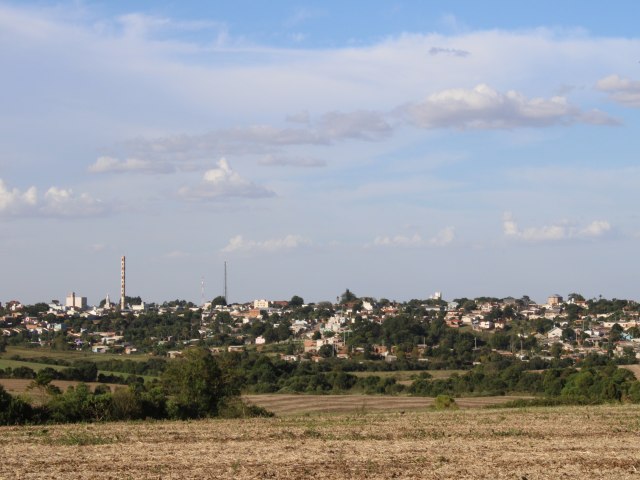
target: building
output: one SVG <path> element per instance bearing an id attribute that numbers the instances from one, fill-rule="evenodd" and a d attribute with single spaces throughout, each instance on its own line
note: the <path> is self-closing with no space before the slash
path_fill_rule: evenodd
<path id="1" fill-rule="evenodd" d="M 265 310 L 269 308 L 269 304 L 268 300 L 262 299 L 258 300 L 254 300 L 254 309 L 263 310 Z"/>
<path id="2" fill-rule="evenodd" d="M 67 308 L 84 309 L 87 307 L 87 297 L 77 296 L 74 291 L 71 294 L 67 295 L 65 304 Z"/>
<path id="3" fill-rule="evenodd" d="M 563 303 L 563 297 L 557 294 L 548 297 L 547 302 L 548 305 L 553 306 Z"/>

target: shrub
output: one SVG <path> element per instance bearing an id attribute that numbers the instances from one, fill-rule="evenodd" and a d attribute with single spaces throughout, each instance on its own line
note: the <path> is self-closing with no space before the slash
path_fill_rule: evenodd
<path id="1" fill-rule="evenodd" d="M 439 410 L 448 409 L 457 409 L 459 408 L 455 401 L 455 399 L 448 395 L 438 395 L 434 401 L 434 405 L 435 409 Z"/>

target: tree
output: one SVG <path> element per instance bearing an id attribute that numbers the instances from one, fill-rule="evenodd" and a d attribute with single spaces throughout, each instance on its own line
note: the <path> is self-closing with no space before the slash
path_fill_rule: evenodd
<path id="1" fill-rule="evenodd" d="M 289 302 L 290 307 L 291 306 L 298 307 L 303 306 L 304 302 L 303 298 L 297 295 L 294 295 Z"/>
<path id="2" fill-rule="evenodd" d="M 340 303 L 342 304 L 350 302 L 357 300 L 357 296 L 354 294 L 347 288 L 345 292 L 341 295 L 340 299 Z"/>
<path id="3" fill-rule="evenodd" d="M 227 305 L 226 298 L 223 296 L 217 296 L 211 302 L 213 306 L 225 306 Z"/>
<path id="4" fill-rule="evenodd" d="M 0 384 L 0 425 L 9 425 L 25 423 L 30 420 L 33 412 L 30 404 L 18 398 L 16 398 L 7 393 L 3 386 Z"/>
<path id="5" fill-rule="evenodd" d="M 568 299 L 571 301 L 585 301 L 585 299 L 581 294 L 577 293 L 571 293 L 568 295 Z"/>
<path id="6" fill-rule="evenodd" d="M 323 345 L 322 345 L 318 351 L 318 354 L 323 357 L 326 358 L 333 356 L 334 350 L 334 349 L 333 345 L 327 344 Z"/>
<path id="7" fill-rule="evenodd" d="M 558 342 L 559 343 L 554 343 L 551 347 L 551 356 L 555 358 L 560 358 L 561 355 L 563 350 L 563 346 L 562 344 Z"/>
<path id="8" fill-rule="evenodd" d="M 176 359 L 170 363 L 161 378 L 165 392 L 169 395 L 168 408 L 170 417 L 183 419 L 190 418 L 200 418 L 218 415 L 220 409 L 229 397 L 237 396 L 239 392 L 231 387 L 232 383 L 230 377 L 225 377 L 216 360 L 207 349 L 198 347 L 186 350 L 181 358 Z"/>

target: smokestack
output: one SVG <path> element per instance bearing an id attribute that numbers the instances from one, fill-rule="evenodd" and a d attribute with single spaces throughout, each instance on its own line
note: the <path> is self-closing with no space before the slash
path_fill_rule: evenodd
<path id="1" fill-rule="evenodd" d="M 120 304 L 121 310 L 125 310 L 125 299 L 126 295 L 125 282 L 125 276 L 126 272 L 125 263 L 125 256 L 121 256 L 121 300 Z"/>

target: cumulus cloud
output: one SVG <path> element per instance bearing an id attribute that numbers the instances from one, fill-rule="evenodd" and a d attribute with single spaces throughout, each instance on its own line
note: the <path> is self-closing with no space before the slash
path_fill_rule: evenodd
<path id="1" fill-rule="evenodd" d="M 379 236 L 374 239 L 373 245 L 383 247 L 423 247 L 427 246 L 436 247 L 443 247 L 452 243 L 455 237 L 455 232 L 454 228 L 449 226 L 440 231 L 432 238 L 425 239 L 417 233 L 411 236 L 400 235 L 392 236 Z"/>
<path id="2" fill-rule="evenodd" d="M 43 196 L 39 197 L 36 187 L 32 186 L 23 192 L 15 188 L 10 190 L 0 178 L 0 215 L 7 216 L 41 216 L 64 217 L 79 217 L 103 214 L 106 210 L 106 206 L 99 200 L 95 199 L 86 193 L 76 194 L 70 189 L 64 189 L 53 186 L 48 189 Z"/>
<path id="3" fill-rule="evenodd" d="M 258 163 L 264 166 L 281 166 L 304 167 L 323 167 L 327 165 L 327 161 L 309 157 L 293 157 L 282 155 L 277 155 L 269 154 L 259 160 Z"/>
<path id="4" fill-rule="evenodd" d="M 503 231 L 506 236 L 532 242 L 557 241 L 571 239 L 580 239 L 601 237 L 610 232 L 611 226 L 609 222 L 601 220 L 594 221 L 585 226 L 580 227 L 568 222 L 562 222 L 557 224 L 521 229 L 510 212 L 506 212 L 503 217 Z"/>
<path id="5" fill-rule="evenodd" d="M 373 244 L 376 246 L 383 246 L 406 247 L 411 247 L 420 246 L 424 244 L 422 237 L 418 234 L 414 234 L 413 236 L 395 235 L 397 236 L 379 236 L 375 238 Z"/>
<path id="6" fill-rule="evenodd" d="M 429 240 L 429 243 L 434 246 L 444 246 L 448 245 L 452 243 L 455 237 L 455 233 L 454 228 L 449 226 L 442 230 L 435 236 Z"/>
<path id="7" fill-rule="evenodd" d="M 295 235 L 289 234 L 282 238 L 271 239 L 259 241 L 246 239 L 241 235 L 237 235 L 230 239 L 228 244 L 221 250 L 224 252 L 250 252 L 255 251 L 272 252 L 282 250 L 289 250 L 311 245 L 311 241 L 308 239 L 299 235 Z"/>
<path id="8" fill-rule="evenodd" d="M 636 108 L 640 108 L 640 81 L 636 81 L 620 77 L 617 75 L 610 75 L 610 76 L 603 78 L 597 82 L 596 87 L 600 90 L 609 94 L 610 99 L 623 105 Z"/>
<path id="9" fill-rule="evenodd" d="M 559 96 L 548 98 L 528 98 L 521 93 L 511 90 L 503 94 L 485 84 L 481 84 L 472 89 L 448 89 L 429 95 L 424 101 L 403 106 L 399 110 L 405 117 L 407 121 L 422 128 L 495 129 L 506 129 L 518 127 L 540 127 L 558 124 L 569 124 L 577 122 L 603 124 L 615 124 L 616 122 L 600 111 L 584 112 L 569 103 L 565 97 Z"/>
<path id="10" fill-rule="evenodd" d="M 174 170 L 170 166 L 165 163 L 159 162 L 155 162 L 133 158 L 129 158 L 122 160 L 108 156 L 100 156 L 96 162 L 88 167 L 88 171 L 92 173 L 125 173 L 129 172 L 150 173 L 168 173 Z"/>
<path id="11" fill-rule="evenodd" d="M 199 185 L 192 187 L 184 187 L 179 190 L 179 195 L 186 199 L 195 200 L 217 199 L 231 197 L 260 198 L 275 196 L 274 192 L 264 187 L 258 185 L 245 179 L 232 169 L 225 158 L 221 158 L 217 163 L 217 167 L 204 172 L 203 179 Z"/>
<path id="12" fill-rule="evenodd" d="M 33 186 L 22 192 L 16 188 L 10 189 L 5 185 L 4 181 L 0 178 L 0 213 L 7 214 L 19 214 L 23 211 L 29 210 L 35 207 L 37 203 L 37 190 Z"/>

